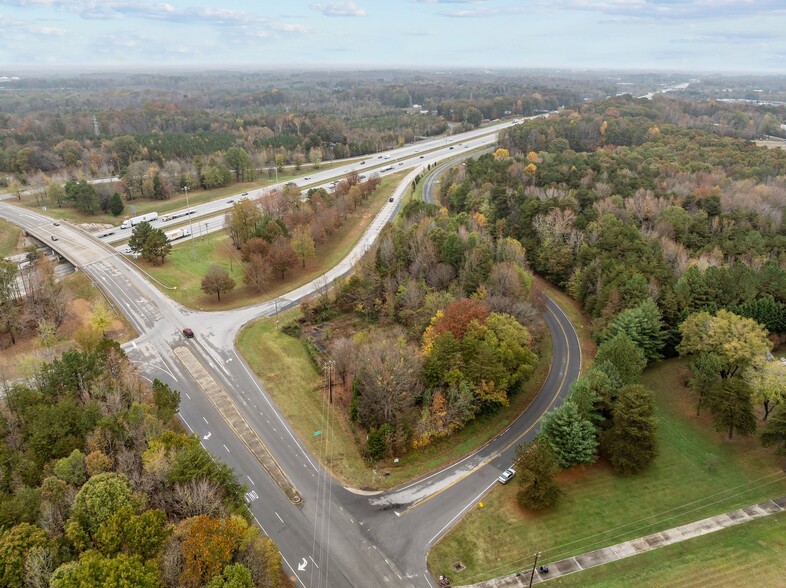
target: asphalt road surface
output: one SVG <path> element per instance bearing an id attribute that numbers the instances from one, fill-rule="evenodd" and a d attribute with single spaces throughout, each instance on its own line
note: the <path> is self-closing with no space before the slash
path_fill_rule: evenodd
<path id="1" fill-rule="evenodd" d="M 445 139 L 433 140 L 435 152 L 426 159 L 408 152 L 417 146 L 391 152 L 390 158 L 409 156 L 415 165 L 394 193 L 394 202 L 387 202 L 348 256 L 325 275 L 279 299 L 236 310 L 207 313 L 187 309 L 167 298 L 144 278 L 136 267 L 110 246 L 66 222 L 56 227 L 50 218 L 0 201 L 0 215 L 48 244 L 54 234 L 58 239 L 50 244 L 90 278 L 135 327 L 141 336 L 123 346 L 148 379 L 158 378 L 181 391 L 181 418 L 213 455 L 230 465 L 247 485 L 249 508 L 264 531 L 279 545 L 287 572 L 301 587 L 436 586 L 426 567 L 426 551 L 495 485 L 498 474 L 511 464 L 517 444 L 535 435 L 541 415 L 564 400 L 571 382 L 578 376 L 581 360 L 578 338 L 567 318 L 551 300 L 544 301 L 544 316 L 554 345 L 551 371 L 541 392 L 517 421 L 487 445 L 449 467 L 382 494 L 364 495 L 342 487 L 321 466 L 318 458 L 308 453 L 242 358 L 234 351 L 234 338 L 241 327 L 250 320 L 271 314 L 319 291 L 338 276 L 346 274 L 394 216 L 414 177 L 436 159 L 455 155 L 459 143 L 479 147 L 493 143 L 493 134 L 486 137 L 476 131 L 472 136 L 455 136 L 445 145 L 436 145 Z M 245 422 L 254 430 L 303 499 L 295 505 L 273 481 L 173 351 L 186 346 L 200 362 L 215 383 L 227 391 Z M 181 335 L 184 327 L 194 328 L 197 337 L 187 340 Z M 329 449 L 331 422 L 324 423 L 325 445 Z M 383 155 L 366 158 L 386 160 Z"/>

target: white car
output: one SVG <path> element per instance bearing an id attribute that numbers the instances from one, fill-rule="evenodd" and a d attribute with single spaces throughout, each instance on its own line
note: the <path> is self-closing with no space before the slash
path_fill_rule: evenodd
<path id="1" fill-rule="evenodd" d="M 510 467 L 503 472 L 498 478 L 498 482 L 502 484 L 506 484 L 515 476 L 516 472 L 514 468 Z"/>

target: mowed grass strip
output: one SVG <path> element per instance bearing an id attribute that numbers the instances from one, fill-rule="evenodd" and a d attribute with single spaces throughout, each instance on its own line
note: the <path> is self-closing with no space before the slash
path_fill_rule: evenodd
<path id="1" fill-rule="evenodd" d="M 738 586 L 755 585 L 763 587 L 783 586 L 786 575 L 786 513 L 780 513 L 646 553 L 558 579 L 548 585 L 558 587 L 598 587 L 611 588 L 679 586 L 683 588 L 718 586 Z"/>
<path id="2" fill-rule="evenodd" d="M 495 488 L 483 501 L 483 508 L 475 507 L 461 523 L 435 546 L 428 558 L 432 573 L 450 575 L 456 584 L 469 583 L 518 571 L 531 563 L 534 552 L 541 551 L 543 563 L 586 552 L 786 494 L 786 483 L 781 469 L 782 461 L 771 450 L 761 448 L 756 438 L 726 440 L 724 434 L 716 432 L 707 416 L 695 417 L 695 407 L 684 383 L 686 364 L 681 360 L 668 360 L 645 372 L 644 382 L 655 390 L 658 425 L 659 456 L 647 471 L 632 477 L 618 476 L 603 462 L 584 468 L 576 468 L 560 475 L 560 485 L 565 494 L 553 510 L 540 514 L 524 511 L 516 502 L 517 482 Z M 458 575 L 449 566 L 458 559 L 468 568 Z"/>
<path id="3" fill-rule="evenodd" d="M 323 375 L 315 367 L 299 340 L 277 330 L 275 318 L 256 321 L 242 329 L 237 338 L 237 347 L 257 375 L 276 404 L 312 455 L 316 456 L 339 480 L 353 480 L 359 487 L 371 480 L 372 472 L 365 464 L 351 435 L 341 428 L 340 420 L 329 414 L 330 407 L 325 397 Z M 300 310 L 294 309 L 278 315 L 279 323 L 288 322 L 298 316 Z"/>
<path id="4" fill-rule="evenodd" d="M 0 220 L 0 259 L 2 259 L 18 252 L 18 247 L 20 240 L 21 230 L 16 226 L 4 221 Z"/>
<path id="5" fill-rule="evenodd" d="M 135 262 L 158 282 L 157 286 L 166 294 L 183 305 L 200 310 L 223 310 L 245 306 L 280 296 L 318 277 L 340 262 L 351 250 L 407 172 L 402 172 L 383 178 L 378 188 L 366 203 L 350 214 L 342 227 L 317 247 L 317 256 L 306 262 L 305 269 L 299 262 L 288 271 L 283 281 L 273 281 L 268 291 L 261 293 L 243 284 L 243 270 L 239 251 L 233 249 L 225 232 L 221 231 L 200 237 L 197 223 L 194 223 L 194 244 L 196 251 L 196 260 L 192 249 L 191 238 L 179 240 L 162 266 L 154 266 L 139 259 Z M 201 281 L 211 264 L 224 267 L 236 282 L 236 288 L 227 294 L 222 294 L 221 301 L 202 292 Z"/>

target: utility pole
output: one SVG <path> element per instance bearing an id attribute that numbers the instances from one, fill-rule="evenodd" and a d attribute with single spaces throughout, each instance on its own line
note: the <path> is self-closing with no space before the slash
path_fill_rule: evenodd
<path id="1" fill-rule="evenodd" d="M 332 386 L 332 373 L 335 362 L 331 360 L 328 364 L 328 377 L 329 399 L 329 403 L 331 404 L 333 403 Z"/>
<path id="2" fill-rule="evenodd" d="M 196 261 L 196 253 L 195 249 L 194 236 L 191 215 L 190 205 L 188 196 L 189 186 L 187 185 L 182 188 L 186 195 L 187 205 L 189 220 L 189 228 L 191 239 L 193 258 Z"/>
<path id="3" fill-rule="evenodd" d="M 531 572 L 529 584 L 529 588 L 531 588 L 533 583 L 534 575 L 538 559 L 540 555 L 540 552 L 536 552 L 534 561 Z"/>

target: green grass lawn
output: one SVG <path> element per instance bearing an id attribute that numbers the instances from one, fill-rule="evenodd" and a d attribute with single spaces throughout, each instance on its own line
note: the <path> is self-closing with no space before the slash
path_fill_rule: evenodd
<path id="1" fill-rule="evenodd" d="M 783 586 L 786 575 L 786 514 L 781 513 L 639 555 L 549 582 L 548 586 L 563 587 L 586 587 L 627 588 L 634 585 L 640 588 L 668 586 L 692 587 L 757 585 L 763 587 Z"/>
<path id="2" fill-rule="evenodd" d="M 706 415 L 696 418 L 694 405 L 683 384 L 685 364 L 681 359 L 661 363 L 645 373 L 644 382 L 655 390 L 658 424 L 659 456 L 647 472 L 629 478 L 616 475 L 603 463 L 562 473 L 559 483 L 565 493 L 557 507 L 546 513 L 536 514 L 522 510 L 515 500 L 518 484 L 497 487 L 485 498 L 483 508 L 477 507 L 433 549 L 429 557 L 430 568 L 434 574 L 449 574 L 456 583 L 469 583 L 513 572 L 527 565 L 535 551 L 542 551 L 544 563 L 617 543 L 774 497 L 786 494 L 786 484 L 781 473 L 782 459 L 760 447 L 756 438 L 726 440 L 724 435 L 715 431 Z M 448 567 L 458 559 L 468 568 L 457 574 Z"/>
<path id="3" fill-rule="evenodd" d="M 317 257 L 307 262 L 305 269 L 298 264 L 287 273 L 285 280 L 273 282 L 268 291 L 262 294 L 244 285 L 239 253 L 228 245 L 229 239 L 224 232 L 213 233 L 201 238 L 195 227 L 194 239 L 196 254 L 195 260 L 190 238 L 183 240 L 173 247 L 163 266 L 154 266 L 137 259 L 137 264 L 156 280 L 156 284 L 169 296 L 183 305 L 200 310 L 217 310 L 241 307 L 282 295 L 316 278 L 340 262 L 351 250 L 374 217 L 407 172 L 403 171 L 383 178 L 378 188 L 365 204 L 349 215 L 344 225 L 323 243 L 317 245 Z M 222 297 L 220 303 L 214 295 L 209 297 L 201 291 L 201 281 L 208 268 L 213 264 L 225 267 L 237 284 L 236 288 Z"/>
<path id="4" fill-rule="evenodd" d="M 18 252 L 17 249 L 21 232 L 19 228 L 9 223 L 0 220 L 0 259 L 2 259 Z"/>

